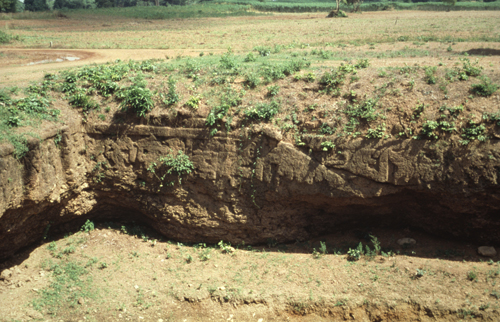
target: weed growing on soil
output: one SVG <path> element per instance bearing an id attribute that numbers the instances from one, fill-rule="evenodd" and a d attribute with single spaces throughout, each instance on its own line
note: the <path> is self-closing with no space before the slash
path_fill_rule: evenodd
<path id="1" fill-rule="evenodd" d="M 485 77 L 481 78 L 481 83 L 476 84 L 472 84 L 472 92 L 480 96 L 482 96 L 486 97 L 490 96 L 495 92 L 496 92 L 498 88 L 497 84 L 491 82 L 489 78 Z"/>
<path id="2" fill-rule="evenodd" d="M 182 176 L 190 174 L 194 169 L 194 165 L 190 160 L 188 155 L 185 155 L 183 151 L 179 150 L 175 156 L 172 152 L 165 156 L 158 158 L 158 163 L 152 162 L 147 169 L 150 172 L 161 182 L 159 188 L 163 187 L 164 183 L 163 183 L 167 176 L 172 175 L 177 176 L 177 180 L 180 186 L 182 182 Z M 168 181 L 167 185 L 172 187 L 175 183 L 175 181 Z M 158 175 L 158 172 L 162 172 L 163 174 Z"/>
<path id="3" fill-rule="evenodd" d="M 84 232 L 89 233 L 89 232 L 94 230 L 94 226 L 95 227 L 93 222 L 89 220 L 87 220 L 83 226 L 82 226 L 80 230 Z"/>

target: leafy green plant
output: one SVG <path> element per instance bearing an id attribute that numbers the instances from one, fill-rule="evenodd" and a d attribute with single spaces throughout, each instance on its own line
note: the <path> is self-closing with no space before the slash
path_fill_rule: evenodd
<path id="1" fill-rule="evenodd" d="M 262 103 L 258 103 L 246 110 L 245 113 L 246 117 L 251 119 L 258 120 L 269 120 L 273 118 L 280 110 L 280 104 L 274 100 L 269 103 L 264 102 Z"/>
<path id="2" fill-rule="evenodd" d="M 198 64 L 196 60 L 188 59 L 185 64 L 184 68 L 184 72 L 185 72 L 188 78 L 193 78 L 191 79 L 196 80 L 198 77 L 201 70 L 201 68 L 199 64 Z"/>
<path id="3" fill-rule="evenodd" d="M 362 252 L 358 249 L 352 249 L 350 247 L 347 253 L 347 259 L 350 261 L 357 261 L 361 258 Z"/>
<path id="4" fill-rule="evenodd" d="M 256 61 L 256 57 L 254 56 L 252 52 L 251 52 L 249 53 L 248 53 L 244 60 L 244 62 L 252 62 Z"/>
<path id="5" fill-rule="evenodd" d="M 281 86 L 275 85 L 270 85 L 272 86 L 268 86 L 267 89 L 268 91 L 267 96 L 271 97 L 275 96 L 279 93 L 280 87 Z"/>
<path id="6" fill-rule="evenodd" d="M 201 98 L 198 96 L 191 96 L 187 102 L 186 101 L 186 106 L 187 106 L 193 109 L 198 109 Z"/>
<path id="7" fill-rule="evenodd" d="M 252 88 L 256 88 L 261 82 L 261 80 L 257 73 L 253 72 L 249 72 L 245 74 L 245 83 L 248 87 Z"/>
<path id="8" fill-rule="evenodd" d="M 362 69 L 369 67 L 370 63 L 369 63 L 368 59 L 360 59 L 360 61 L 359 59 L 355 65 L 353 65 L 357 68 Z"/>
<path id="9" fill-rule="evenodd" d="M 321 241 L 320 240 L 320 245 L 319 250 L 321 254 L 326 255 L 328 253 L 326 243 Z"/>
<path id="10" fill-rule="evenodd" d="M 418 119 L 422 114 L 428 105 L 426 105 L 423 103 L 419 104 L 412 110 L 414 111 L 412 117 L 412 119 Z"/>
<path id="11" fill-rule="evenodd" d="M 383 138 L 386 130 L 386 125 L 387 124 L 384 123 L 380 124 L 374 129 L 371 128 L 367 130 L 366 138 L 370 138 L 379 139 Z"/>
<path id="12" fill-rule="evenodd" d="M 270 55 L 271 53 L 271 48 L 264 46 L 258 46 L 253 49 L 258 52 L 260 56 L 265 57 Z"/>
<path id="13" fill-rule="evenodd" d="M 18 40 L 20 39 L 19 36 L 13 36 L 7 33 L 2 30 L 0 30 L 0 44 L 5 44 L 9 43 L 13 40 Z"/>
<path id="14" fill-rule="evenodd" d="M 477 273 L 474 271 L 468 271 L 466 276 L 469 281 L 475 281 L 477 278 Z"/>
<path id="15" fill-rule="evenodd" d="M 381 115 L 377 111 L 378 103 L 378 99 L 370 98 L 363 101 L 358 104 L 348 105 L 345 113 L 350 116 L 357 118 L 363 121 L 370 122 L 376 120 Z"/>
<path id="16" fill-rule="evenodd" d="M 98 290 L 93 285 L 92 277 L 88 275 L 88 271 L 80 263 L 73 261 L 55 263 L 50 260 L 44 262 L 42 266 L 52 272 L 53 280 L 48 287 L 40 290 L 35 298 L 32 302 L 33 307 L 35 310 L 47 312 L 48 314 L 55 315 L 62 309 L 72 308 L 76 306 L 79 299 L 91 299 L 96 298 Z"/>
<path id="17" fill-rule="evenodd" d="M 322 142 L 321 145 L 322 150 L 325 151 L 333 150 L 335 148 L 335 144 L 333 142 L 329 141 L 324 141 L 326 142 Z"/>
<path id="18" fill-rule="evenodd" d="M 151 110 L 153 106 L 152 93 L 148 88 L 144 88 L 136 85 L 133 85 L 123 90 L 121 97 L 122 99 L 120 106 L 122 110 L 135 112 L 139 117 L 145 117 L 147 113 Z"/>
<path id="19" fill-rule="evenodd" d="M 427 84 L 436 84 L 437 80 L 435 74 L 437 70 L 437 67 L 433 66 L 426 66 L 428 67 L 424 67 L 425 76 L 424 79 L 425 80 Z"/>
<path id="20" fill-rule="evenodd" d="M 73 94 L 69 99 L 69 103 L 74 106 L 82 108 L 84 112 L 95 109 L 98 109 L 99 107 L 98 103 L 95 102 L 91 99 L 85 94 L 80 92 Z"/>
<path id="21" fill-rule="evenodd" d="M 220 104 L 213 107 L 207 116 L 205 124 L 212 129 L 211 136 L 215 135 L 218 130 L 215 126 L 219 126 L 222 121 L 232 107 L 238 106 L 241 102 L 242 98 L 245 94 L 245 91 L 238 92 L 237 90 L 233 88 L 228 86 L 220 94 Z"/>
<path id="22" fill-rule="evenodd" d="M 89 232 L 94 230 L 95 227 L 93 222 L 88 219 L 87 220 L 81 228 L 80 230 L 84 232 L 89 233 Z"/>
<path id="23" fill-rule="evenodd" d="M 331 127 L 326 123 L 322 123 L 322 125 L 320 127 L 319 132 L 322 134 L 329 135 L 333 135 L 335 133 L 336 129 Z"/>
<path id="24" fill-rule="evenodd" d="M 316 250 L 316 248 L 313 248 L 313 250 L 312 254 L 313 258 L 317 259 L 321 258 L 321 253 Z"/>
<path id="25" fill-rule="evenodd" d="M 379 243 L 378 238 L 372 235 L 369 235 L 370 239 L 371 242 L 374 247 L 374 251 L 377 255 L 381 254 L 381 250 L 380 241 Z"/>
<path id="26" fill-rule="evenodd" d="M 238 66 L 236 59 L 231 49 L 230 49 L 224 54 L 223 54 L 220 60 L 220 67 L 224 69 L 232 70 L 236 70 Z"/>
<path id="27" fill-rule="evenodd" d="M 482 83 L 474 84 L 472 86 L 472 92 L 480 96 L 488 97 L 498 90 L 498 85 L 494 83 L 491 82 L 489 78 L 485 77 L 482 77 L 481 82 Z"/>
<path id="28" fill-rule="evenodd" d="M 206 248 L 202 250 L 199 255 L 199 259 L 202 261 L 208 261 L 211 257 L 211 250 L 210 248 Z"/>
<path id="29" fill-rule="evenodd" d="M 183 151 L 179 150 L 175 156 L 172 152 L 167 155 L 163 157 L 158 158 L 158 164 L 155 162 L 151 163 L 147 170 L 157 177 L 161 181 L 160 188 L 163 187 L 163 182 L 167 175 L 174 175 L 178 177 L 178 183 L 181 184 L 182 176 L 190 174 L 194 169 L 194 165 L 190 160 L 188 155 L 185 155 Z M 159 176 L 157 173 L 161 167 L 166 167 L 162 176 Z M 169 185 L 173 185 L 175 182 L 169 182 Z"/>
<path id="30" fill-rule="evenodd" d="M 9 116 L 7 120 L 4 122 L 10 127 L 17 127 L 21 125 L 21 121 L 22 121 L 20 117 L 18 116 Z"/>
<path id="31" fill-rule="evenodd" d="M 470 120 L 465 128 L 463 128 L 461 136 L 463 139 L 459 142 L 463 145 L 466 145 L 471 142 L 469 141 L 478 140 L 482 142 L 486 141 L 488 138 L 485 133 L 486 129 L 485 125 L 483 124 L 477 124 L 474 120 Z"/>
<path id="32" fill-rule="evenodd" d="M 231 243 L 225 243 L 222 239 L 218 244 L 219 247 L 223 253 L 228 253 L 226 254 L 234 253 L 235 249 L 231 246 Z"/>
<path id="33" fill-rule="evenodd" d="M 177 92 L 176 87 L 176 82 L 171 75 L 168 80 L 168 87 L 169 91 L 168 92 L 165 96 L 165 98 L 163 102 L 168 106 L 172 105 L 180 101 L 180 97 Z"/>
<path id="34" fill-rule="evenodd" d="M 476 77 L 482 74 L 482 67 L 478 65 L 478 61 L 477 59 L 473 65 L 468 58 L 460 58 L 460 62 L 461 60 L 463 64 L 462 69 L 458 71 L 460 81 L 461 80 L 467 80 L 469 76 Z"/>

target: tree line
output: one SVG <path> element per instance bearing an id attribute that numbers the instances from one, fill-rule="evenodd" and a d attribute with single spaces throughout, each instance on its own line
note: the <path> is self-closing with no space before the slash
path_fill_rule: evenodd
<path id="1" fill-rule="evenodd" d="M 24 0 L 24 3 L 18 0 L 0 0 L 0 12 L 11 12 L 34 11 L 42 11 L 64 9 L 93 9 L 98 8 L 121 7 L 148 6 L 188 5 L 199 1 L 196 0 Z"/>

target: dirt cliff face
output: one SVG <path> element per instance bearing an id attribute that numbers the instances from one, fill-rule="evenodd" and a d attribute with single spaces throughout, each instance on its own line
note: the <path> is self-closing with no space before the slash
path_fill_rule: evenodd
<path id="1" fill-rule="evenodd" d="M 492 243 L 500 242 L 499 198 L 500 141 L 492 139 L 486 143 L 474 142 L 466 146 L 446 141 L 388 139 L 384 140 L 365 139 L 337 140 L 335 151 L 323 152 L 320 140 L 303 138 L 305 145 L 298 147 L 281 139 L 281 133 L 270 125 L 260 126 L 210 137 L 207 129 L 194 127 L 184 128 L 144 125 L 89 125 L 85 128 L 76 122 L 61 129 L 45 133 L 40 142 L 34 141 L 27 156 L 20 161 L 14 159 L 10 146 L 3 146 L 0 153 L 0 259 L 5 259 L 24 246 L 42 239 L 45 234 L 80 226 L 88 217 L 97 220 L 134 220 L 146 223 L 169 238 L 185 242 L 217 242 L 222 239 L 230 242 L 261 243 L 273 239 L 281 242 L 299 240 L 341 229 L 361 229 L 377 226 L 414 227 L 433 233 Z M 194 171 L 178 180 L 177 176 L 165 175 L 165 185 L 158 179 L 164 175 L 160 166 L 154 175 L 148 168 L 160 157 L 179 150 L 188 155 L 194 166 Z M 58 143 L 53 140 L 56 135 L 62 135 Z"/>
<path id="2" fill-rule="evenodd" d="M 337 150 L 328 152 L 321 151 L 321 140 L 305 138 L 302 148 L 283 141 L 280 132 L 268 124 L 213 137 L 203 128 L 175 128 L 145 125 L 90 125 L 85 128 L 77 123 L 46 133 L 42 141 L 34 141 L 28 155 L 20 161 L 15 160 L 9 147 L 3 146 L 0 160 L 2 193 L 0 197 L 0 258 L 6 258 L 22 247 L 43 238 L 44 234 L 77 227 L 87 218 L 142 221 L 148 224 L 169 238 L 185 242 L 217 242 L 223 240 L 233 242 L 260 243 L 272 239 L 283 242 L 303 239 L 341 229 L 363 229 L 375 226 L 412 227 L 435 233 L 493 243 L 500 241 L 498 213 L 500 194 L 498 187 L 500 160 L 500 142 L 491 139 L 488 143 L 473 143 L 466 146 L 445 141 L 389 140 L 356 139 L 336 142 Z M 194 164 L 194 172 L 179 179 L 172 175 L 164 177 L 171 185 L 161 183 L 161 166 L 154 175 L 147 168 L 160 157 L 182 150 Z M 61 140 L 56 144 L 53 138 L 61 134 Z"/>

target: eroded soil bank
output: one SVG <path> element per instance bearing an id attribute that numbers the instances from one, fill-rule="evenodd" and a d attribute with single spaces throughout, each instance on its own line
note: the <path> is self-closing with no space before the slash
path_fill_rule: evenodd
<path id="1" fill-rule="evenodd" d="M 234 243 L 259 244 L 271 239 L 281 242 L 304 240 L 330 232 L 360 226 L 412 227 L 436 234 L 494 244 L 500 240 L 498 215 L 499 191 L 497 184 L 500 161 L 500 143 L 495 138 L 485 143 L 476 142 L 463 146 L 452 142 L 421 140 L 373 140 L 361 138 L 337 143 L 337 151 L 322 152 L 320 139 L 306 141 L 302 148 L 283 141 L 279 132 L 266 125 L 210 137 L 200 118 L 200 127 L 172 128 L 168 126 L 104 124 L 81 126 L 78 121 L 47 133 L 39 144 L 35 139 L 30 153 L 20 162 L 14 159 L 8 146 L 2 148 L 0 244 L 0 255 L 5 259 L 19 249 L 41 238 L 50 229 L 78 227 L 87 219 L 135 220 L 149 224 L 166 237 L 183 242 L 217 242 L 221 239 Z M 184 152 L 194 164 L 194 172 L 179 179 L 159 167 L 154 175 L 147 168 L 160 157 L 179 150 Z M 195 118 L 188 121 L 193 124 L 197 122 Z"/>

